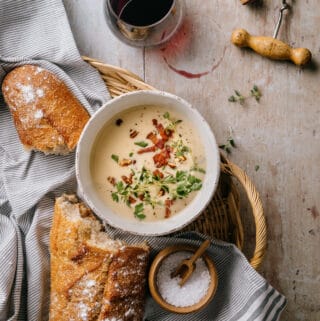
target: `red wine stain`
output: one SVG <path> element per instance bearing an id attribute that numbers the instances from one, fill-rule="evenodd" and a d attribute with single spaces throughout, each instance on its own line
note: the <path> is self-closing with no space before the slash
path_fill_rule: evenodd
<path id="1" fill-rule="evenodd" d="M 172 56 L 179 55 L 179 53 L 184 52 L 187 48 L 191 39 L 190 40 L 191 30 L 192 26 L 191 21 L 185 18 L 182 23 L 178 30 L 175 33 L 163 46 L 160 50 L 160 51 L 165 52 L 166 56 L 167 57 Z M 166 36 L 166 32 L 165 30 L 162 34 L 162 40 Z"/>
<path id="2" fill-rule="evenodd" d="M 191 40 L 192 22 L 187 19 L 185 19 L 179 29 L 176 33 L 160 50 L 162 53 L 162 57 L 165 62 L 170 69 L 176 73 L 186 78 L 191 79 L 200 78 L 212 72 L 217 69 L 224 58 L 227 47 L 225 45 L 222 55 L 216 63 L 212 66 L 210 70 L 205 71 L 196 73 L 191 72 L 174 67 L 173 65 L 169 63 L 168 58 L 175 56 L 177 56 L 181 53 L 186 51 Z M 164 31 L 161 38 L 162 40 L 165 36 L 165 31 Z"/>
<path id="3" fill-rule="evenodd" d="M 223 54 L 219 60 L 212 66 L 210 70 L 198 73 L 192 73 L 184 70 L 178 69 L 173 66 L 169 63 L 168 62 L 166 57 L 164 55 L 163 58 L 169 68 L 178 74 L 184 77 L 189 79 L 200 78 L 203 76 L 207 75 L 217 69 L 224 58 L 224 57 L 226 50 L 227 47 L 225 47 L 223 53 Z"/>
<path id="4" fill-rule="evenodd" d="M 190 79 L 197 78 L 199 78 L 211 72 L 209 71 L 207 71 L 199 73 L 193 73 L 183 70 L 178 69 L 173 66 L 169 64 L 165 56 L 163 56 L 163 58 L 169 68 L 178 74 Z"/>

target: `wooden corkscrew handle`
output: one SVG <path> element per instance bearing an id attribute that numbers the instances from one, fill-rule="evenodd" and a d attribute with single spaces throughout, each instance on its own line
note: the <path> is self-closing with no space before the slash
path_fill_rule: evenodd
<path id="1" fill-rule="evenodd" d="M 262 56 L 267 57 L 271 59 L 278 60 L 288 60 L 292 61 L 295 65 L 301 66 L 307 64 L 311 60 L 312 56 L 310 51 L 306 48 L 293 48 L 287 44 L 281 41 L 271 37 L 263 36 L 253 36 L 249 34 L 246 30 L 242 29 L 237 29 L 232 33 L 231 40 L 234 45 L 241 47 L 249 47 Z"/>

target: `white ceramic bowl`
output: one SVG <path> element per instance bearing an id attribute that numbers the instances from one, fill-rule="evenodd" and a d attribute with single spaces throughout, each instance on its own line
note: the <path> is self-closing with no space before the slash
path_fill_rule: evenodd
<path id="1" fill-rule="evenodd" d="M 205 120 L 196 109 L 187 102 L 179 97 L 165 92 L 155 91 L 137 91 L 122 95 L 109 101 L 94 114 L 84 128 L 77 146 L 76 157 L 76 175 L 79 187 L 79 191 L 81 196 L 93 211 L 102 219 L 112 226 L 135 234 L 144 235 L 164 235 L 179 230 L 198 217 L 210 201 L 213 195 L 218 183 L 220 168 L 220 160 L 218 147 L 214 136 L 210 128 Z M 183 210 L 167 219 L 151 222 L 136 220 L 129 220 L 113 212 L 99 197 L 94 185 L 90 170 L 90 157 L 93 145 L 97 136 L 106 123 L 117 114 L 133 107 L 142 105 L 156 105 L 160 107 L 168 107 L 184 115 L 194 126 L 197 130 L 204 147 L 206 162 L 206 173 L 204 177 L 202 187 L 197 193 L 193 200 Z"/>

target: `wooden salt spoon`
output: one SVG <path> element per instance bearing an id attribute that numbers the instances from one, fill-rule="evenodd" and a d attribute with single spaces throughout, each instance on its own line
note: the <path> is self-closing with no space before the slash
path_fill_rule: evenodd
<path id="1" fill-rule="evenodd" d="M 210 240 L 205 240 L 191 258 L 183 260 L 178 266 L 171 274 L 171 278 L 175 277 L 179 275 L 181 278 L 179 284 L 182 287 L 189 278 L 193 272 L 195 268 L 195 262 L 198 258 L 202 256 L 202 255 L 210 245 Z"/>

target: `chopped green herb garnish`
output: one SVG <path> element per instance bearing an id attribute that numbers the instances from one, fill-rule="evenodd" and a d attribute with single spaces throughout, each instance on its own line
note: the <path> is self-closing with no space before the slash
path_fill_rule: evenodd
<path id="1" fill-rule="evenodd" d="M 178 182 L 182 181 L 186 179 L 187 173 L 186 171 L 177 171 L 176 174 L 176 181 Z"/>
<path id="2" fill-rule="evenodd" d="M 145 217 L 144 211 L 144 207 L 143 203 L 138 203 L 140 204 L 135 205 L 134 214 L 136 218 L 141 219 L 139 220 L 145 219 L 146 215 Z"/>
<path id="3" fill-rule="evenodd" d="M 129 157 L 131 157 L 135 154 L 132 152 L 131 152 L 129 153 Z"/>
<path id="4" fill-rule="evenodd" d="M 199 167 L 195 165 L 196 166 L 194 166 L 189 170 L 194 171 L 195 171 L 205 174 L 206 172 L 204 169 Z"/>
<path id="5" fill-rule="evenodd" d="M 188 146 L 184 145 L 183 141 L 180 139 L 176 141 L 171 145 L 175 150 L 174 154 L 176 158 L 183 157 L 184 157 L 186 153 L 190 153 L 190 148 Z"/>
<path id="6" fill-rule="evenodd" d="M 118 163 L 119 159 L 119 156 L 118 156 L 114 154 L 112 154 L 111 157 L 114 161 Z"/>
<path id="7" fill-rule="evenodd" d="M 135 142 L 134 144 L 141 147 L 147 147 L 148 145 L 148 143 L 144 141 L 137 141 L 139 142 Z"/>
<path id="8" fill-rule="evenodd" d="M 170 119 L 170 115 L 169 112 L 165 112 L 163 115 L 164 118 L 166 119 Z"/>
<path id="9" fill-rule="evenodd" d="M 165 130 L 168 131 L 175 131 L 176 125 L 182 122 L 182 120 L 180 119 L 176 120 L 171 118 L 170 114 L 168 113 L 170 112 L 165 112 L 163 115 L 164 118 L 170 121 L 170 124 L 167 126 L 166 126 Z"/>
<path id="10" fill-rule="evenodd" d="M 122 181 L 118 181 L 120 182 L 117 182 L 115 186 L 116 186 L 117 192 L 120 193 L 124 190 L 124 185 Z"/>
<path id="11" fill-rule="evenodd" d="M 112 195 L 112 197 L 113 201 L 118 202 L 119 202 L 119 198 L 117 193 L 113 192 Z"/>
<path id="12" fill-rule="evenodd" d="M 255 165 L 255 171 L 258 171 L 260 167 L 259 165 Z"/>

